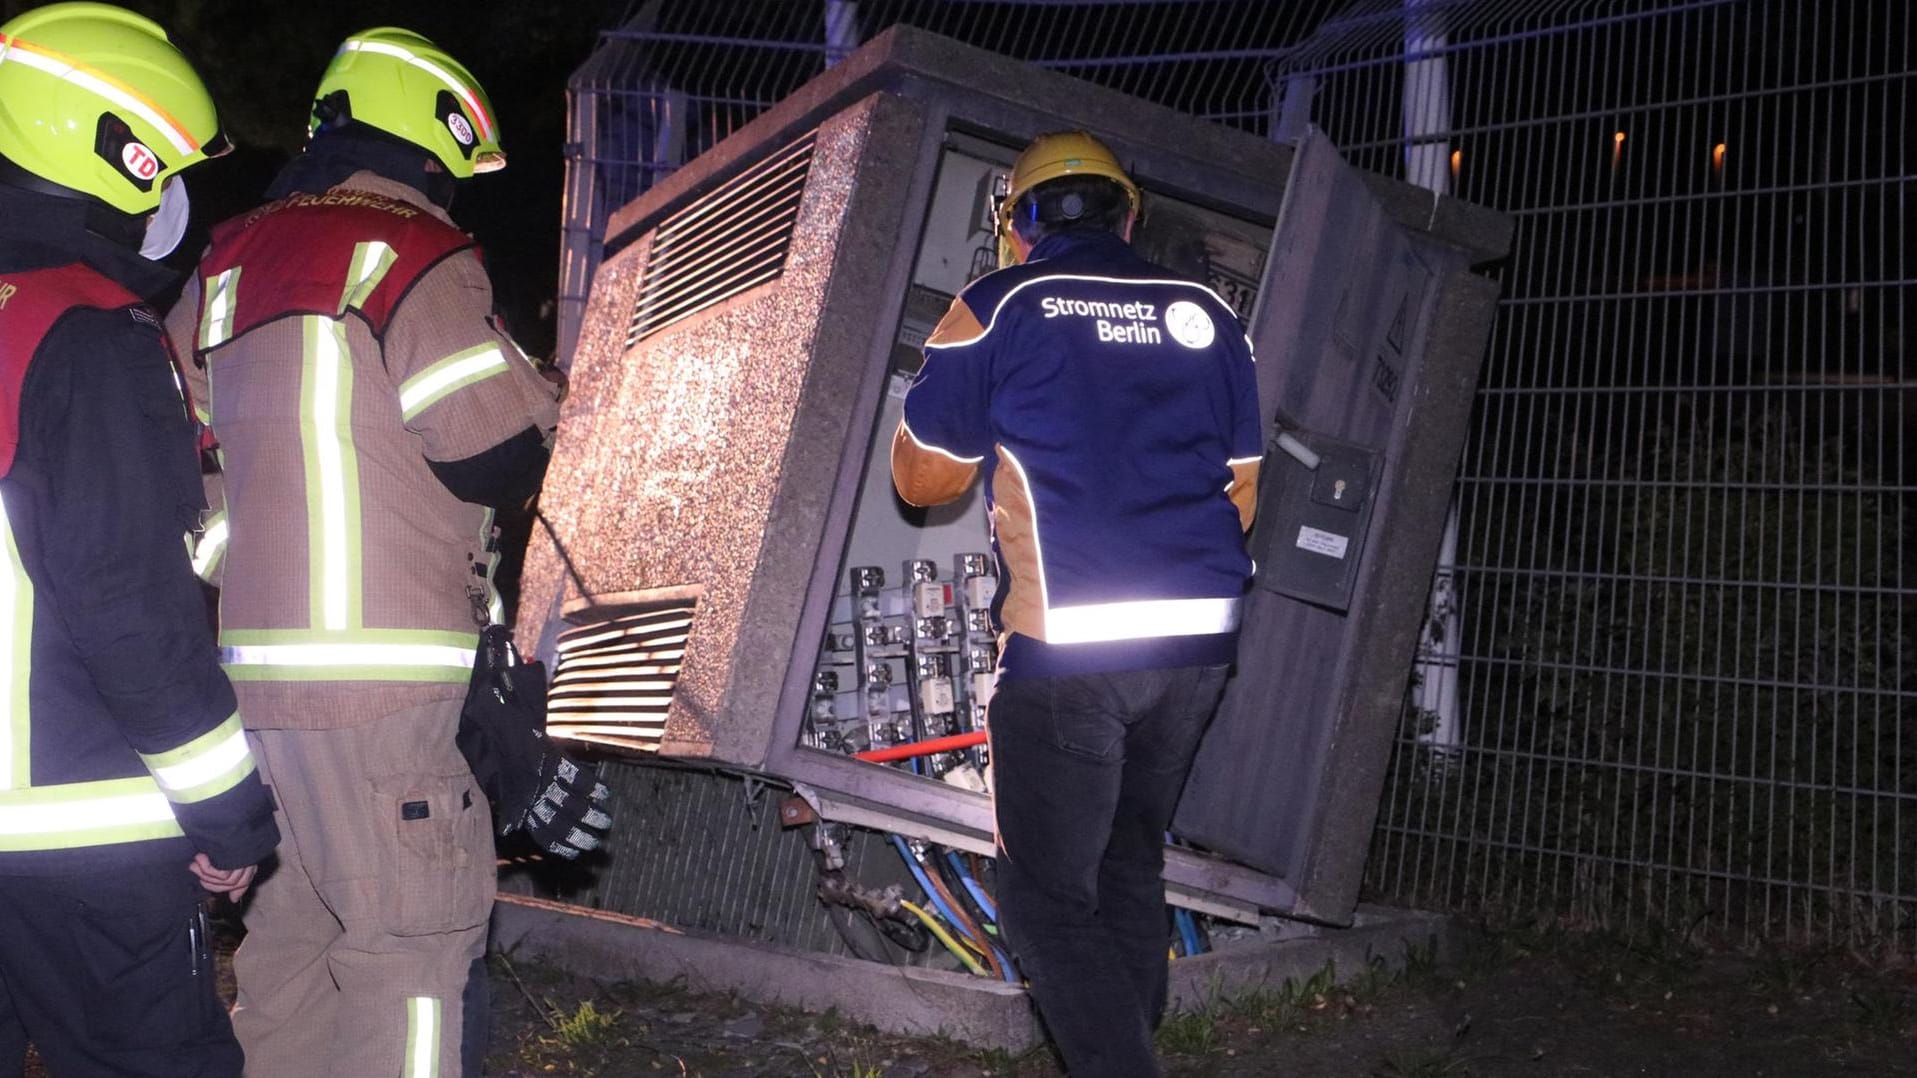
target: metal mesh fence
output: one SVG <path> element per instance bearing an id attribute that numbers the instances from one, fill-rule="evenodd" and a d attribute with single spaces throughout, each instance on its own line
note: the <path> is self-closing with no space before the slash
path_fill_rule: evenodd
<path id="1" fill-rule="evenodd" d="M 1737 935 L 1831 941 L 1914 937 L 1917 869 L 1902 853 L 1917 830 L 1916 746 L 1904 736 L 1917 711 L 1909 555 L 1908 314 L 1912 293 L 1907 142 L 1912 84 L 1910 22 L 1903 3 L 1717 2 L 1359 5 L 1284 62 L 1287 83 L 1314 92 L 1316 118 L 1357 165 L 1384 172 L 1435 166 L 1416 179 L 1515 214 L 1519 226 L 1459 483 L 1455 575 L 1408 707 L 1374 842 L 1369 881 L 1374 893 L 1426 906 L 1543 909 L 1611 924 L 1712 925 Z"/>
<path id="2" fill-rule="evenodd" d="M 1911 19 L 1902 0 L 1327 0 L 1309 2 L 958 0 L 704 4 L 658 0 L 613 34 L 574 80 L 561 353 L 569 351 L 607 214 L 889 24 L 904 21 L 1275 138 L 1317 122 L 1356 164 L 1514 213 L 1519 229 L 1457 490 L 1457 510 L 1374 838 L 1368 885 L 1375 898 L 1446 909 L 1540 910 L 1621 926 L 1646 919 L 1774 940 L 1917 939 L 1917 866 L 1901 855 L 1917 828 L 1917 618 L 1909 567 L 1912 456 L 1908 320 L 1911 304 Z"/>

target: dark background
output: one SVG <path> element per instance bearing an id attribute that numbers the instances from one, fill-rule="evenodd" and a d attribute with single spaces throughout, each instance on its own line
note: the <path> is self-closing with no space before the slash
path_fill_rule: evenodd
<path id="1" fill-rule="evenodd" d="M 350 33 L 380 25 L 400 26 L 428 36 L 468 67 L 486 89 L 499 116 L 508 169 L 464 184 L 451 211 L 460 225 L 477 236 L 490 261 L 499 308 L 522 345 L 535 356 L 551 355 L 566 124 L 565 82 L 593 49 L 598 32 L 620 22 L 628 0 L 559 0 L 555 2 L 473 0 L 117 0 L 121 5 L 156 19 L 197 67 L 212 93 L 236 152 L 188 173 L 196 230 L 181 247 L 189 260 L 199 252 L 209 225 L 254 206 L 278 167 L 304 144 L 311 94 L 336 47 Z M 0 23 L 41 4 L 38 0 L 0 0 Z"/>

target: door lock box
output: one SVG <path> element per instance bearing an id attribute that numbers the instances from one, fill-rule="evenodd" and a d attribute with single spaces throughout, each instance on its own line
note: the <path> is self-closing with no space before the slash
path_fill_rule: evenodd
<path id="1" fill-rule="evenodd" d="M 1259 505 L 1251 546 L 1257 565 L 1257 586 L 1339 612 L 1348 611 L 1373 507 L 1373 494 L 1382 459 L 1377 451 L 1300 430 L 1283 431 L 1261 467 Z"/>

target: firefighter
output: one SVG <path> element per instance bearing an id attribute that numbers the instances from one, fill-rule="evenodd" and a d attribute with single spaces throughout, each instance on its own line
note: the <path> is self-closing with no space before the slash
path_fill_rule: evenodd
<path id="1" fill-rule="evenodd" d="M 989 707 L 1002 924 L 1052 1038 L 1073 1075 L 1157 1075 L 1151 1039 L 1166 1003 L 1169 931 L 1162 881 L 1162 838 L 1235 653 L 1239 603 L 1251 571 L 1242 534 L 1250 525 L 1261 447 L 1252 350 L 1231 309 L 1212 291 L 1143 260 L 1128 245 L 1140 194 L 1108 148 L 1082 131 L 1041 135 L 1018 158 L 998 218 L 1002 267 L 966 287 L 926 342 L 924 366 L 906 398 L 891 456 L 895 487 L 910 504 L 931 505 L 955 499 L 983 472 L 1002 584 L 995 615 L 1003 642 L 998 687 Z"/>
<path id="2" fill-rule="evenodd" d="M 176 246 L 187 216 L 178 174 L 225 148 L 211 99 L 191 67 L 154 22 L 106 4 L 66 3 L 40 7 L 0 25 L 0 672 L 6 718 L 0 722 L 0 1073 L 20 1074 L 29 1038 L 55 1075 L 239 1076 L 242 1055 L 217 995 L 202 903 L 205 890 L 240 898 L 278 839 L 270 795 L 255 766 L 182 541 L 203 508 L 195 430 L 155 313 L 141 299 L 169 289 L 175 276 L 155 262 Z"/>
<path id="3" fill-rule="evenodd" d="M 224 547 L 201 549 L 199 562 L 222 582 L 219 645 L 248 714 L 261 769 L 277 792 L 285 841 L 278 870 L 260 881 L 238 957 L 235 1026 L 253 1075 L 456 1075 L 479 1064 L 462 1046 L 462 990 L 482 955 L 496 881 L 489 807 L 454 739 L 480 629 L 496 617 L 494 508 L 525 503 L 540 485 L 557 416 L 556 392 L 498 324 L 479 251 L 446 213 L 460 184 L 504 165 L 497 117 L 485 92 L 463 65 L 419 34 L 380 27 L 345 39 L 316 89 L 307 148 L 274 179 L 265 205 L 221 225 L 167 323 L 222 457 Z"/>

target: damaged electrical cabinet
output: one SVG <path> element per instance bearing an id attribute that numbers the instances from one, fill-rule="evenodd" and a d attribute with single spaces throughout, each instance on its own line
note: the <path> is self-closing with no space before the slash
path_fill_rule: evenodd
<path id="1" fill-rule="evenodd" d="M 517 634 L 554 666 L 551 731 L 625 756 L 770 775 L 804 789 L 808 814 L 989 853 L 993 831 L 982 730 L 998 657 L 988 615 L 998 581 L 979 492 L 930 511 L 904 506 L 891 490 L 886 451 L 926 336 L 965 283 L 994 267 L 991 208 L 1017 150 L 1039 132 L 1084 127 L 1112 146 L 1145 193 L 1136 243 L 1149 258 L 1208 283 L 1239 311 L 1258 350 L 1261 408 L 1271 438 L 1253 543 L 1259 562 L 1237 672 L 1182 803 L 1166 873 L 1174 902 L 1243 920 L 1269 912 L 1338 924 L 1349 920 L 1495 298 L 1495 287 L 1472 269 L 1506 252 L 1508 218 L 1347 167 L 1321 136 L 1279 145 L 906 27 L 882 35 L 614 215 L 587 313 L 543 506 L 557 540 L 537 534 L 528 555 Z M 887 759 L 934 738 L 945 751 Z"/>

